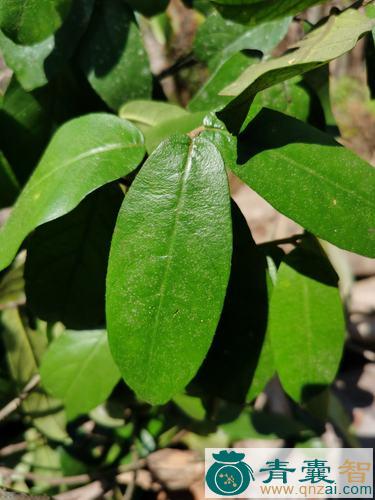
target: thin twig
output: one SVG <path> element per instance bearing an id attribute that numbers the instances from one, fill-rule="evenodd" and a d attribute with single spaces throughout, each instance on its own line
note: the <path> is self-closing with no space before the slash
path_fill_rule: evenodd
<path id="1" fill-rule="evenodd" d="M 171 66 L 165 69 L 159 73 L 156 77 L 159 81 L 170 76 L 174 76 L 177 73 L 183 69 L 194 66 L 199 62 L 197 60 L 192 53 L 189 54 L 184 56 L 179 59 Z"/>
<path id="2" fill-rule="evenodd" d="M 109 469 L 96 472 L 92 474 L 82 474 L 73 476 L 57 477 L 51 477 L 40 474 L 36 474 L 31 472 L 26 472 L 16 471 L 10 468 L 4 467 L 0 467 L 0 477 L 3 478 L 15 476 L 35 482 L 41 482 L 46 483 L 51 486 L 58 486 L 63 485 L 72 486 L 91 482 L 93 479 L 104 478 L 111 475 L 115 475 L 140 469 L 145 466 L 146 460 L 142 459 L 133 464 L 121 466 L 116 469 Z"/>
<path id="3" fill-rule="evenodd" d="M 19 395 L 11 401 L 4 407 L 0 411 L 0 422 L 6 418 L 11 414 L 18 409 L 21 404 L 38 385 L 40 381 L 40 375 L 36 373 L 30 380 Z"/>
<path id="4" fill-rule="evenodd" d="M 272 244 L 274 245 L 289 244 L 293 244 L 297 243 L 305 237 L 305 234 L 298 234 L 290 237 L 274 240 L 269 241 L 262 243 L 261 243 L 257 246 L 264 246 Z"/>
<path id="5" fill-rule="evenodd" d="M 18 453 L 27 449 L 28 445 L 29 444 L 25 441 L 17 443 L 11 444 L 0 449 L 0 458 L 10 456 L 14 454 Z"/>
<path id="6" fill-rule="evenodd" d="M 139 470 L 135 469 L 132 471 L 132 475 L 131 480 L 128 485 L 126 489 L 125 493 L 123 497 L 123 500 L 131 500 L 133 497 L 136 487 L 137 473 L 138 471 Z M 133 459 L 132 463 L 136 463 L 139 459 L 138 455 L 134 446 L 132 452 Z"/>

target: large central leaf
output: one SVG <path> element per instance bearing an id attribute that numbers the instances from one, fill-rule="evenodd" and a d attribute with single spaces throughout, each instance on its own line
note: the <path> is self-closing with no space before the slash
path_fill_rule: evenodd
<path id="1" fill-rule="evenodd" d="M 222 309 L 231 264 L 231 219 L 227 177 L 222 159 L 216 147 L 202 136 L 191 139 L 185 136 L 174 136 L 160 145 L 147 161 L 130 189 L 120 212 L 112 243 L 107 282 L 107 318 L 109 338 L 112 353 L 126 382 L 134 389 L 139 397 L 155 404 L 164 403 L 185 386 L 195 374 L 209 349 Z"/>
<path id="2" fill-rule="evenodd" d="M 5 268 L 11 261 L 26 236 L 39 225 L 57 218 L 71 211 L 87 195 L 99 187 L 123 176 L 134 170 L 142 159 L 144 154 L 143 138 L 140 132 L 131 124 L 114 116 L 105 114 L 91 114 L 68 122 L 57 132 L 14 207 L 10 218 L 0 232 L 0 269 Z"/>

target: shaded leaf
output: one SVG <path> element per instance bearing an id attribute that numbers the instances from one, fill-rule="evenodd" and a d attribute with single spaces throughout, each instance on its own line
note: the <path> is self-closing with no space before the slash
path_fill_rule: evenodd
<path id="1" fill-rule="evenodd" d="M 246 399 L 250 402 L 256 398 L 264 389 L 274 375 L 276 371 L 273 355 L 272 346 L 269 329 L 267 327 L 261 350 L 257 362 L 252 381 L 247 394 Z M 270 248 L 262 249 L 264 253 L 267 262 L 266 275 L 268 298 L 268 305 L 272 295 L 273 289 L 277 279 L 277 271 L 284 254 L 282 250 L 277 247 L 275 248 Z"/>
<path id="2" fill-rule="evenodd" d="M 2 149 L 12 166 L 16 175 L 20 182 L 25 182 L 39 159 L 46 145 L 51 134 L 53 123 L 50 115 L 49 94 L 47 88 L 38 89 L 32 92 L 26 92 L 20 85 L 14 77 L 13 77 L 5 93 L 0 110 L 0 142 Z"/>
<path id="3" fill-rule="evenodd" d="M 190 113 L 186 115 L 164 121 L 160 121 L 156 126 L 145 131 L 145 142 L 147 151 L 150 155 L 154 151 L 161 142 L 175 134 L 183 134 L 188 133 L 201 126 L 202 126 L 205 115 L 206 117 L 206 112 L 197 112 L 193 113 Z"/>
<path id="4" fill-rule="evenodd" d="M 47 347 L 47 337 L 45 329 L 42 324 L 38 322 L 37 329 L 32 329 L 28 324 L 25 317 L 16 309 L 8 309 L 2 313 L 1 322 L 3 327 L 2 336 L 6 349 L 6 356 L 11 376 L 16 385 L 17 395 L 37 372 L 38 374 L 41 358 Z M 22 405 L 22 411 L 33 420 L 33 424 L 44 434 L 53 440 L 64 441 L 68 439 L 65 429 L 64 415 L 61 411 L 61 403 L 45 394 L 42 389 L 39 388 L 28 396 Z"/>
<path id="5" fill-rule="evenodd" d="M 53 138 L 35 171 L 19 197 L 8 220 L 0 232 L 0 269 L 5 268 L 11 261 L 26 236 L 39 225 L 57 218 L 67 213 L 77 206 L 80 201 L 91 192 L 103 185 L 128 174 L 137 167 L 144 155 L 143 139 L 140 132 L 130 123 L 108 114 L 91 114 L 72 120 L 61 127 Z"/>
<path id="6" fill-rule="evenodd" d="M 46 84 L 50 78 L 63 68 L 64 64 L 70 59 L 82 34 L 86 29 L 92 10 L 94 4 L 94 0 L 75 0 L 64 22 L 56 32 L 44 40 L 32 45 L 18 45 L 8 38 L 0 30 L 0 46 L 7 66 L 13 70 L 22 86 L 27 90 L 31 90 Z"/>
<path id="7" fill-rule="evenodd" d="M 298 120 L 270 110 L 263 110 L 252 122 L 240 138 L 238 147 L 239 151 L 238 164 L 231 167 L 235 174 L 262 196 L 278 210 L 321 238 L 348 250 L 369 256 L 375 257 L 375 211 L 374 183 L 375 171 L 371 166 L 347 149 L 341 146 L 330 136 Z"/>
<path id="8" fill-rule="evenodd" d="M 11 267 L 1 276 L 0 283 L 0 310 L 1 310 L 25 304 L 26 300 L 24 290 L 24 269 L 25 253 L 21 253 L 15 260 Z"/>
<path id="9" fill-rule="evenodd" d="M 189 102 L 188 106 L 191 111 L 211 111 L 222 108 L 231 101 L 232 97 L 228 96 L 219 95 L 220 91 L 228 84 L 237 78 L 250 64 L 255 63 L 259 60 L 255 57 L 251 57 L 241 52 L 231 56 L 230 58 L 216 68 L 212 75 L 208 80 L 198 91 Z"/>
<path id="10" fill-rule="evenodd" d="M 282 384 L 287 393 L 294 399 L 299 402 L 307 399 L 324 389 L 335 377 L 342 354 L 345 335 L 345 324 L 340 296 L 337 288 L 323 283 L 311 277 L 311 269 L 310 252 L 297 247 L 285 260 L 280 266 L 276 285 L 272 295 L 270 306 L 269 329 L 276 368 Z M 295 270 L 294 262 L 296 259 L 300 264 L 302 259 L 310 270 L 304 274 Z M 321 255 L 320 262 L 327 258 Z M 328 266 L 327 260 L 321 265 Z M 319 274 L 321 269 L 317 267 Z"/>
<path id="11" fill-rule="evenodd" d="M 361 36 L 372 29 L 374 23 L 357 11 L 352 9 L 347 9 L 339 15 L 332 15 L 323 25 L 312 31 L 303 39 L 295 45 L 296 50 L 287 53 L 281 57 L 264 61 L 256 65 L 250 65 L 237 80 L 225 88 L 220 94 L 237 98 L 230 105 L 237 105 L 252 98 L 259 91 L 317 67 L 339 57 L 354 47 Z"/>
<path id="12" fill-rule="evenodd" d="M 0 209 L 12 205 L 18 194 L 19 190 L 19 185 L 17 180 L 11 168 L 4 155 L 0 151 Z"/>
<path id="13" fill-rule="evenodd" d="M 150 128 L 158 125 L 163 122 L 187 116 L 189 113 L 184 109 L 174 104 L 159 101 L 137 100 L 129 102 L 122 106 L 119 112 L 120 118 L 127 119 L 136 125 L 142 132 L 146 133 Z"/>
<path id="14" fill-rule="evenodd" d="M 51 322 L 61 321 L 67 328 L 84 329 L 99 327 L 105 325 L 105 279 L 111 239 L 116 219 L 124 195 L 118 186 L 108 186 L 88 196 L 71 212 L 63 217 L 39 227 L 29 240 L 25 271 L 26 291 L 28 304 L 38 318 Z"/>
<path id="15" fill-rule="evenodd" d="M 291 18 L 287 18 L 267 23 L 261 24 L 252 28 L 223 19 L 218 13 L 212 13 L 199 28 L 194 43 L 194 51 L 199 59 L 207 63 L 210 68 L 215 68 L 235 54 L 245 49 L 260 51 L 267 55 L 284 37 L 287 33 Z"/>
<path id="16" fill-rule="evenodd" d="M 206 416 L 206 411 L 204 407 L 200 398 L 190 396 L 186 394 L 179 394 L 173 398 L 173 401 L 183 413 L 196 420 L 204 420 Z"/>
<path id="17" fill-rule="evenodd" d="M 123 0 L 107 0 L 98 3 L 95 9 L 88 29 L 83 40 L 80 55 L 80 64 L 93 88 L 110 107 L 117 111 L 124 102 L 135 99 L 150 98 L 152 91 L 152 77 L 146 52 L 144 48 L 140 32 L 135 22 L 132 11 L 126 6 Z"/>
<path id="18" fill-rule="evenodd" d="M 212 0 L 212 2 L 222 15 L 238 22 L 251 25 L 266 21 L 270 21 L 288 15 L 296 14 L 303 11 L 309 7 L 318 4 L 323 3 L 323 0 L 284 0 L 282 1 L 272 0 Z"/>
<path id="19" fill-rule="evenodd" d="M 309 115 L 310 103 L 310 96 L 306 89 L 299 85 L 299 77 L 275 85 L 260 92 L 256 95 L 249 112 L 246 118 L 244 126 L 254 118 L 260 111 L 264 107 L 274 109 L 296 117 L 303 120 L 307 119 Z M 243 69 L 249 65 L 251 58 L 239 52 L 233 56 L 215 70 L 210 79 L 206 82 L 192 99 L 189 104 L 190 111 L 210 111 L 221 109 L 230 102 L 231 97 L 225 96 L 219 94 L 223 87 L 243 71 Z M 256 64 L 256 58 L 252 61 Z"/>
<path id="20" fill-rule="evenodd" d="M 194 376 L 209 348 L 219 319 L 230 269 L 231 237 L 228 185 L 223 162 L 216 148 L 206 139 L 200 136 L 193 138 L 174 136 L 160 146 L 147 161 L 131 187 L 119 215 L 112 243 L 107 281 L 107 316 L 109 339 L 112 353 L 126 382 L 133 388 L 139 397 L 153 403 L 164 403 L 181 390 Z"/>
<path id="21" fill-rule="evenodd" d="M 41 376 L 44 387 L 53 395 L 64 401 L 68 418 L 72 419 L 91 410 L 106 400 L 121 377 L 118 370 L 113 361 L 109 350 L 106 331 L 100 330 L 90 330 L 88 331 L 66 331 L 53 341 L 43 358 L 41 369 Z"/>
<path id="22" fill-rule="evenodd" d="M 233 202 L 232 207 L 233 249 L 231 273 L 221 317 L 212 345 L 204 362 L 192 384 L 203 388 L 203 393 L 212 395 L 237 403 L 243 403 L 252 381 L 266 332 L 268 311 L 268 301 L 266 279 L 266 260 L 254 242 L 246 221 L 237 206 Z"/>
<path id="23" fill-rule="evenodd" d="M 152 0 L 152 3 L 148 0 L 125 0 L 134 10 L 139 12 L 148 17 L 153 16 L 165 10 L 168 5 L 169 0 Z"/>
<path id="24" fill-rule="evenodd" d="M 245 121 L 245 125 L 249 122 L 260 112 L 262 108 L 267 108 L 275 110 L 294 117 L 304 121 L 308 120 L 310 109 L 310 97 L 309 93 L 300 83 L 300 78 L 297 77 L 290 80 L 272 86 L 258 93 L 255 97 Z"/>
<path id="25" fill-rule="evenodd" d="M 17 43 L 27 45 L 32 45 L 46 38 L 54 32 L 61 25 L 71 6 L 73 0 L 40 0 L 36 3 L 25 0 L 2 0 L 0 7 L 0 29 L 10 38 Z"/>

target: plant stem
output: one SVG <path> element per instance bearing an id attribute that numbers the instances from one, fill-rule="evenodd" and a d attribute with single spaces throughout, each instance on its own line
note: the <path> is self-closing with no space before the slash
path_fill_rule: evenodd
<path id="1" fill-rule="evenodd" d="M 40 381 L 40 375 L 36 373 L 30 380 L 19 395 L 11 401 L 4 407 L 0 411 L 0 421 L 5 419 L 12 413 L 18 409 L 21 404 L 37 386 Z"/>

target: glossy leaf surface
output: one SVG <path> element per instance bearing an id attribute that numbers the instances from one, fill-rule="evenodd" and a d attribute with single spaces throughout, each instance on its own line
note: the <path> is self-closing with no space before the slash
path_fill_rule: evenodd
<path id="1" fill-rule="evenodd" d="M 90 330 L 88 331 L 65 331 L 51 344 L 43 358 L 41 369 L 41 376 L 44 387 L 53 395 L 59 398 L 64 402 L 68 418 L 72 419 L 81 414 L 86 413 L 100 404 L 108 397 L 120 378 L 120 374 L 110 354 L 106 332 L 102 330 Z"/>
<path id="2" fill-rule="evenodd" d="M 229 275 L 231 255 L 231 226 L 227 177 L 222 160 L 216 148 L 207 140 L 199 136 L 193 139 L 176 135 L 159 146 L 146 162 L 129 191 L 119 215 L 112 243 L 107 282 L 107 321 L 111 351 L 125 380 L 140 398 L 155 404 L 166 402 L 183 388 L 194 376 L 209 348 L 219 319 Z"/>
<path id="3" fill-rule="evenodd" d="M 19 197 L 7 222 L 0 232 L 0 269 L 6 267 L 11 261 L 26 236 L 39 225 L 57 218 L 72 210 L 88 194 L 103 185 L 128 174 L 137 167 L 144 155 L 143 136 L 132 124 L 114 116 L 105 114 L 90 114 L 68 122 L 56 133 L 32 176 Z"/>
<path id="4" fill-rule="evenodd" d="M 251 123 L 239 140 L 239 164 L 233 168 L 234 173 L 262 196 L 278 210 L 294 220 L 316 235 L 342 248 L 375 258 L 375 172 L 372 167 L 349 150 L 339 145 L 328 135 L 291 117 L 269 110 L 263 110 Z"/>
<path id="5" fill-rule="evenodd" d="M 110 107 L 117 111 L 124 102 L 131 100 L 151 97 L 152 87 L 152 77 L 146 52 L 143 46 L 141 35 L 136 23 L 132 12 L 122 0 L 108 0 L 98 3 L 95 9 L 87 32 L 84 38 L 80 55 L 81 66 L 93 88 Z"/>

